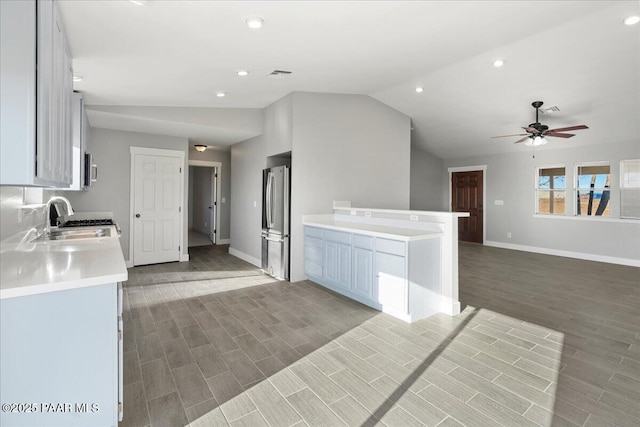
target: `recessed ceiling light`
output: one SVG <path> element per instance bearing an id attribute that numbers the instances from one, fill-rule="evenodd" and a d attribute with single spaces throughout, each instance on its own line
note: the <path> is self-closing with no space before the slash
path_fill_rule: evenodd
<path id="1" fill-rule="evenodd" d="M 222 91 L 218 91 L 217 93 L 216 91 L 216 96 L 219 97 L 225 97 L 226 95 L 226 93 Z"/>
<path id="2" fill-rule="evenodd" d="M 494 67 L 496 67 L 498 68 L 503 66 L 504 64 L 504 60 L 502 59 L 496 59 L 493 63 Z"/>
<path id="3" fill-rule="evenodd" d="M 73 73 L 73 77 L 72 78 L 73 82 L 82 82 L 84 78 L 83 74 Z"/>
<path id="4" fill-rule="evenodd" d="M 239 76 L 246 76 L 250 73 L 249 72 L 248 70 L 241 69 L 243 70 L 239 70 L 235 73 Z"/>
<path id="5" fill-rule="evenodd" d="M 264 21 L 261 17 L 257 16 L 250 16 L 245 21 L 249 28 L 254 29 L 258 29 L 262 27 L 264 22 Z"/>
<path id="6" fill-rule="evenodd" d="M 624 24 L 629 26 L 637 24 L 639 21 L 640 23 L 640 16 L 638 15 L 632 15 L 634 16 L 630 16 L 624 19 Z"/>
<path id="7" fill-rule="evenodd" d="M 423 88 L 421 87 L 416 87 L 415 91 L 418 93 L 422 93 L 423 92 Z"/>
<path id="8" fill-rule="evenodd" d="M 146 5 L 148 1 L 146 0 L 129 0 L 129 2 L 133 3 L 133 4 L 138 6 L 142 6 Z"/>

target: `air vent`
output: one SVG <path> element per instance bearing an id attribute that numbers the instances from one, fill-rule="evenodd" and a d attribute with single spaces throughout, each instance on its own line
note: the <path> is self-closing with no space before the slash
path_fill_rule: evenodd
<path id="1" fill-rule="evenodd" d="M 551 107 L 540 108 L 540 113 L 545 114 L 549 114 L 559 112 L 560 110 L 558 106 L 549 106 Z"/>
<path id="2" fill-rule="evenodd" d="M 293 73 L 291 71 L 279 70 L 275 70 L 266 76 L 269 78 L 283 78 Z"/>

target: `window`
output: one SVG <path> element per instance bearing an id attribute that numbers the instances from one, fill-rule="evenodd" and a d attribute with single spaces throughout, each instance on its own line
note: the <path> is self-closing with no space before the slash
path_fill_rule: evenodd
<path id="1" fill-rule="evenodd" d="M 536 213 L 541 214 L 558 214 L 565 215 L 566 185 L 566 175 L 564 166 L 556 167 L 541 167 L 537 169 L 536 192 Z"/>
<path id="2" fill-rule="evenodd" d="M 610 214 L 610 206 L 609 202 L 610 196 L 610 167 L 608 162 L 597 162 L 599 163 L 580 164 L 576 166 L 576 216 L 599 216 L 608 217 Z"/>
<path id="3" fill-rule="evenodd" d="M 640 218 L 640 159 L 635 159 L 633 160 L 621 160 L 620 171 L 621 204 L 620 213 L 621 218 Z"/>

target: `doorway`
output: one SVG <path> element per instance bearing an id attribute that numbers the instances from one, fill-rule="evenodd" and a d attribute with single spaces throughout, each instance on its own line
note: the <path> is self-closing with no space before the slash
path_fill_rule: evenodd
<path id="1" fill-rule="evenodd" d="M 450 195 L 450 204 L 452 212 L 469 212 L 469 217 L 458 218 L 458 236 L 460 241 L 464 241 L 484 244 L 485 228 L 484 208 L 485 202 L 485 178 L 486 166 L 482 167 L 460 168 L 449 168 L 451 180 Z"/>
<path id="2" fill-rule="evenodd" d="M 218 198 L 220 182 L 220 166 L 222 165 L 217 162 L 207 162 L 189 161 L 188 226 L 188 247 L 205 246 L 218 244 L 219 238 L 218 234 L 219 220 L 219 208 Z"/>
<path id="3" fill-rule="evenodd" d="M 133 266 L 179 261 L 182 236 L 182 223 L 183 177 L 182 168 L 184 161 L 184 152 L 180 151 L 130 147 L 131 156 L 130 221 L 130 248 Z"/>

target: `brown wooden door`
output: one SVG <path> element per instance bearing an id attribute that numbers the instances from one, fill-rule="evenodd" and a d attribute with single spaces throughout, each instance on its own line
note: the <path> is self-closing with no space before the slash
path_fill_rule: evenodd
<path id="1" fill-rule="evenodd" d="M 463 218 L 459 218 L 458 230 L 459 240 L 479 243 L 483 243 L 483 171 L 456 172 L 452 173 L 452 212 L 469 212 L 470 216 Z"/>

